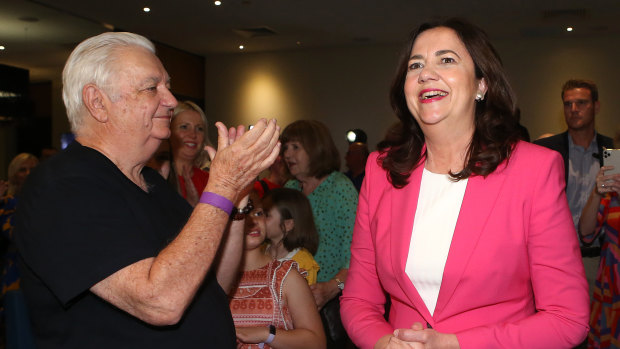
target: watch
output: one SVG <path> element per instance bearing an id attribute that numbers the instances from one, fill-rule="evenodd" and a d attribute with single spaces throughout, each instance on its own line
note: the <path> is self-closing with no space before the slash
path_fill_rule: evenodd
<path id="1" fill-rule="evenodd" d="M 345 283 L 339 279 L 338 278 L 335 278 L 333 279 L 337 282 L 337 286 L 341 291 L 344 290 Z"/>
<path id="2" fill-rule="evenodd" d="M 270 344 L 274 340 L 276 333 L 276 327 L 272 324 L 270 324 L 269 327 L 269 333 L 268 337 L 264 342 L 258 343 L 258 348 L 263 349 L 265 344 Z"/>

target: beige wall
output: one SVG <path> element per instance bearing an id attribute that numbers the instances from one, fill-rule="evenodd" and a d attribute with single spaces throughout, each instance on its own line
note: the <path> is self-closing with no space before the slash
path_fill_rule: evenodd
<path id="1" fill-rule="evenodd" d="M 501 55 L 519 99 L 522 115 L 522 123 L 527 126 L 532 137 L 536 138 L 543 133 L 557 133 L 566 130 L 560 94 L 563 83 L 570 78 L 582 78 L 594 80 L 599 88 L 600 111 L 596 118 L 596 127 L 598 132 L 611 136 L 620 128 L 620 99 L 616 93 L 620 93 L 620 65 L 617 58 L 620 54 L 620 36 L 612 37 L 565 39 L 526 40 L 517 43 L 510 41 L 496 41 L 495 45 Z"/>
<path id="2" fill-rule="evenodd" d="M 206 59 L 206 83 L 205 109 L 210 121 L 222 120 L 227 124 L 250 124 L 262 117 L 277 118 L 282 128 L 297 119 L 317 119 L 327 124 L 342 154 L 346 148 L 345 131 L 352 128 L 362 128 L 368 133 L 370 144 L 375 145 L 383 135 L 385 129 L 394 121 L 388 100 L 388 92 L 397 57 L 397 47 L 380 46 L 376 47 L 330 49 L 252 54 L 224 55 L 213 56 Z"/>
<path id="3" fill-rule="evenodd" d="M 221 120 L 228 124 L 251 123 L 260 117 L 276 117 L 283 127 L 295 120 L 309 118 L 321 120 L 329 126 L 341 152 L 346 149 L 344 134 L 347 129 L 358 127 L 363 129 L 369 134 L 369 143 L 373 146 L 380 140 L 388 126 L 396 120 L 389 107 L 388 92 L 400 47 L 396 45 L 249 54 L 217 55 L 206 58 L 206 111 L 210 121 Z M 565 130 L 560 93 L 563 82 L 572 77 L 593 79 L 599 86 L 601 110 L 597 118 L 597 129 L 604 134 L 613 135 L 614 130 L 620 128 L 620 99 L 613 94 L 620 89 L 620 66 L 616 63 L 620 48 L 620 38 L 607 37 L 590 39 L 552 39 L 496 40 L 494 44 L 501 55 L 518 97 L 522 113 L 522 122 L 529 130 L 533 139 L 546 132 L 557 133 Z"/>

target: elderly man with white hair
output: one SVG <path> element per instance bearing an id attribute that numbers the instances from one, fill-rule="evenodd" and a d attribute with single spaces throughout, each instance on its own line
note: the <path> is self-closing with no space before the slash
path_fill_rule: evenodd
<path id="1" fill-rule="evenodd" d="M 23 189 L 17 220 L 16 237 L 22 260 L 23 286 L 30 312 L 38 348 L 235 348 L 235 334 L 226 296 L 220 285 L 226 286 L 234 276 L 236 264 L 228 262 L 239 258 L 233 254 L 217 252 L 228 223 L 240 244 L 243 228 L 242 214 L 231 215 L 234 204 L 243 206 L 247 190 L 257 175 L 271 164 L 279 153 L 278 128 L 275 121 L 260 120 L 247 133 L 242 126 L 228 129 L 218 122 L 218 151 L 208 149 L 213 160 L 208 184 L 194 210 L 169 187 L 159 174 L 145 165 L 162 140 L 169 137 L 171 112 L 178 103 L 170 91 L 170 78 L 155 53 L 153 44 L 144 37 L 129 33 L 105 33 L 86 40 L 77 46 L 67 61 L 63 74 L 63 97 L 76 141 L 33 173 Z M 218 259 L 221 266 L 216 273 L 214 265 Z"/>

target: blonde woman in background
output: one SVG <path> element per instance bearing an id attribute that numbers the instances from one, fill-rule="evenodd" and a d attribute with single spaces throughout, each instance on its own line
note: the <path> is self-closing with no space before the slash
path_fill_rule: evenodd
<path id="1" fill-rule="evenodd" d="M 199 197 L 206 185 L 209 177 L 209 173 L 203 169 L 208 162 L 208 157 L 207 153 L 204 149 L 206 145 L 210 145 L 207 130 L 207 119 L 205 114 L 201 108 L 193 102 L 189 101 L 179 102 L 174 111 L 170 126 L 171 130 L 171 135 L 169 140 L 171 157 L 170 175 L 168 177 L 169 181 L 186 200 L 194 207 L 198 201 Z"/>

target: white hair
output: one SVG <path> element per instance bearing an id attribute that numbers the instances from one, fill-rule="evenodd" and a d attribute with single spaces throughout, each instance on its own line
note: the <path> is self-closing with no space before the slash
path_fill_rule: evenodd
<path id="1" fill-rule="evenodd" d="M 63 71 L 63 98 L 73 133 L 77 133 L 82 123 L 84 103 L 82 97 L 82 91 L 85 85 L 92 83 L 108 92 L 107 83 L 112 71 L 112 65 L 117 59 L 117 49 L 132 47 L 142 47 L 155 54 L 154 44 L 146 38 L 137 34 L 126 32 L 107 32 L 102 34 L 86 39 L 75 48 L 69 57 Z"/>

